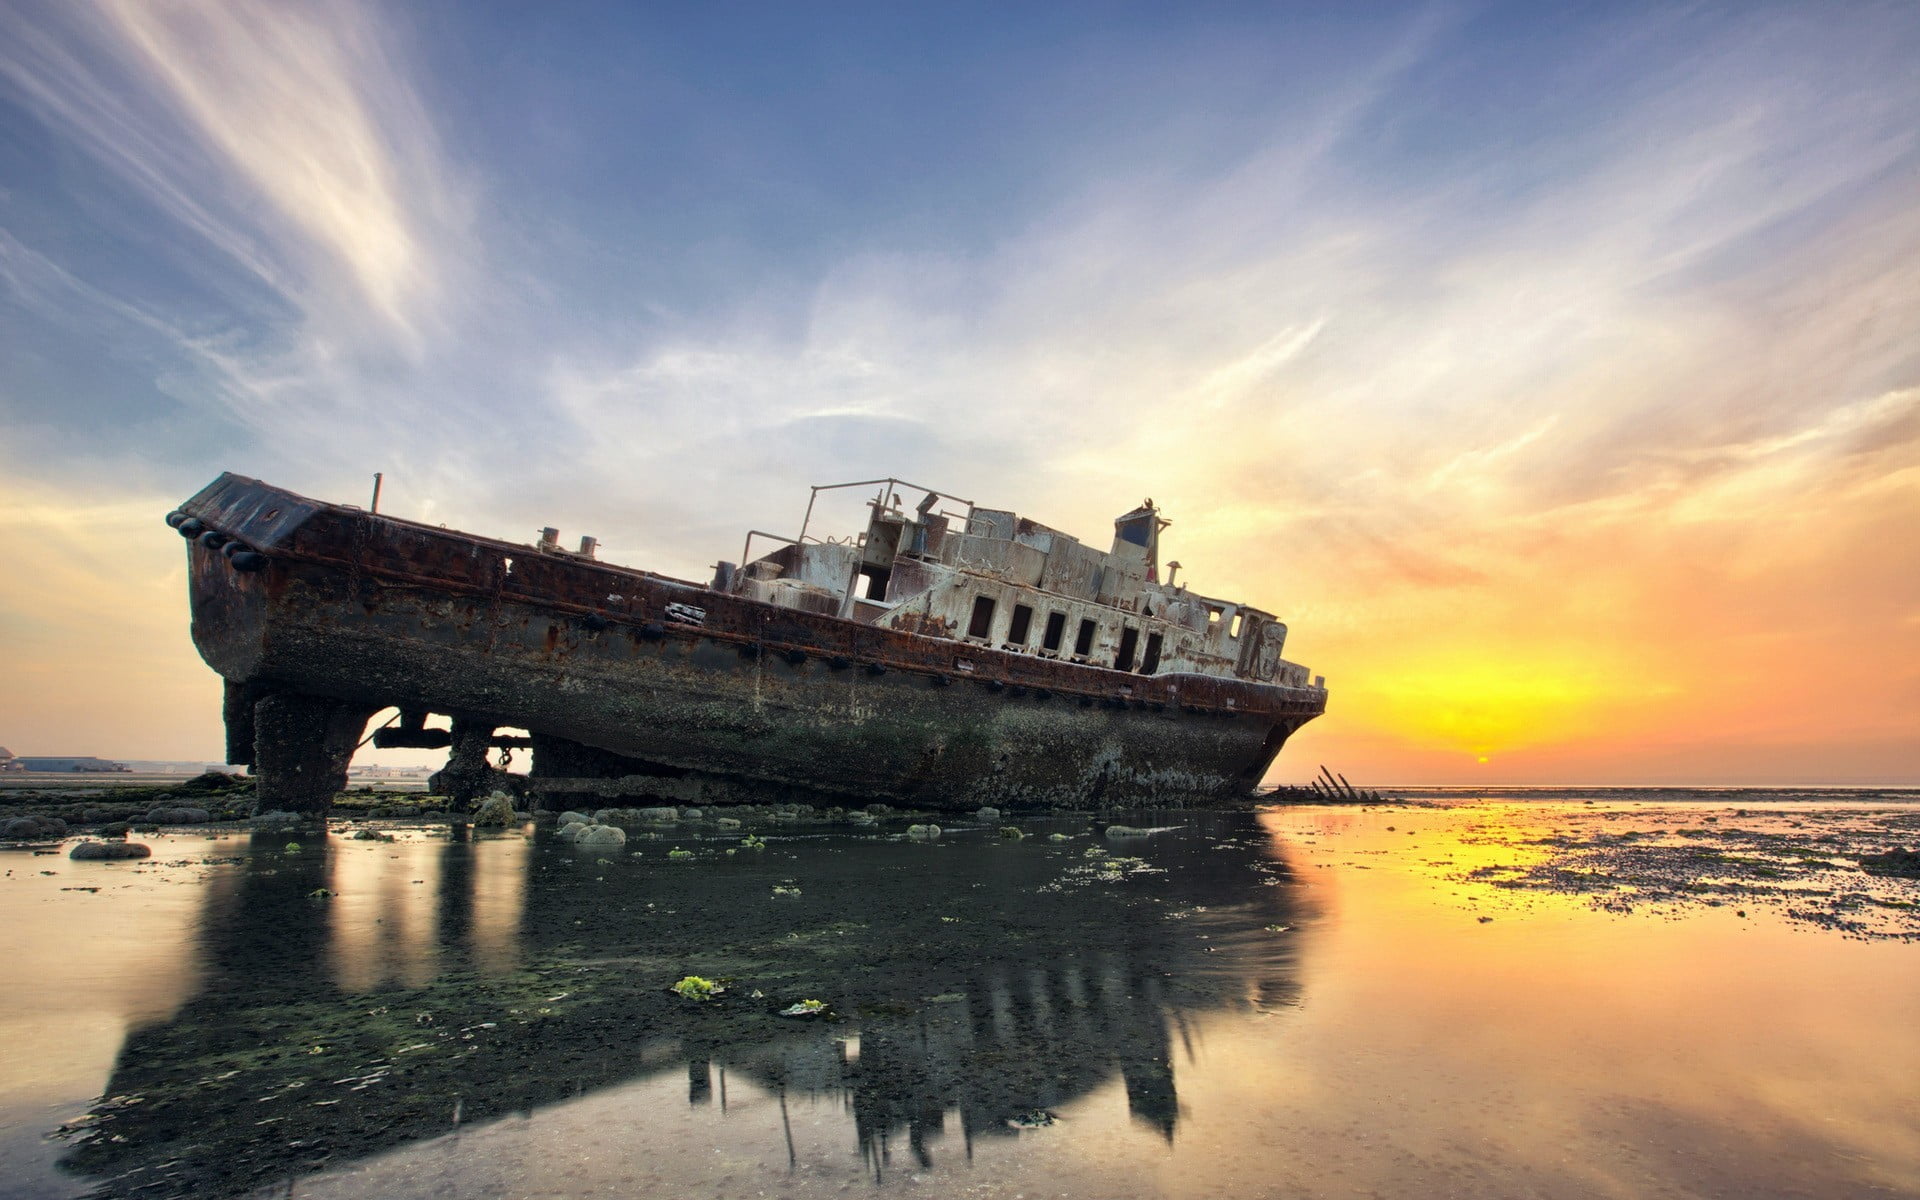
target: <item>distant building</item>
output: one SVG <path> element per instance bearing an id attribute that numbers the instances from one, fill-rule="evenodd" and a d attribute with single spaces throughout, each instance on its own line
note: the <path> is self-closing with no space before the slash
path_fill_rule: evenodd
<path id="1" fill-rule="evenodd" d="M 348 774 L 351 778 L 364 779 L 406 779 L 423 778 L 433 773 L 435 768 L 424 766 L 394 766 L 367 765 L 350 767 Z"/>
<path id="2" fill-rule="evenodd" d="M 35 772 L 58 773 L 128 773 L 131 769 L 124 764 L 91 756 L 27 756 L 14 759 L 25 770 Z"/>
<path id="3" fill-rule="evenodd" d="M 24 769 L 12 753 L 4 747 L 0 747 L 0 771 L 19 771 Z"/>

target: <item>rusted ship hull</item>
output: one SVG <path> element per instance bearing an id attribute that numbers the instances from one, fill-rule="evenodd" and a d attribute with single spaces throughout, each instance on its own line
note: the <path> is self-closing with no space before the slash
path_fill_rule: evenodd
<path id="1" fill-rule="evenodd" d="M 988 804 L 1116 807 L 1227 799 L 1249 794 L 1291 733 L 1324 708 L 1324 691 L 1196 675 L 1145 676 L 981 647 L 758 602 L 669 578 L 317 502 L 249 479 L 226 474 L 183 505 L 172 521 L 188 533 L 194 643 L 228 685 L 229 753 L 293 803 L 312 795 L 377 708 L 451 715 L 457 735 L 514 726 L 532 733 L 536 790 L 588 790 L 588 776 L 608 781 L 597 790 L 709 803 L 800 790 L 789 798 L 854 805 L 878 801 L 957 810 Z"/>

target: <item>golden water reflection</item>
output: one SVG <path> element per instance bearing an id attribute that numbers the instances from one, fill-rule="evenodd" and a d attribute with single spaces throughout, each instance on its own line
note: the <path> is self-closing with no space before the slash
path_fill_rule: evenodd
<path id="1" fill-rule="evenodd" d="M 1712 1163 L 1732 1194 L 1744 1178 L 1760 1193 L 1844 1194 L 1873 1187 L 1920 1193 L 1920 981 L 1920 955 L 1910 943 L 1865 943 L 1771 919 L 1757 906 L 1620 914 L 1597 911 L 1587 896 L 1515 891 L 1460 877 L 1474 867 L 1539 862 L 1566 814 L 1540 804 L 1359 811 L 1279 810 L 1263 815 L 1263 826 L 1314 886 L 1329 915 L 1306 962 L 1303 985 L 1312 998 L 1282 1056 L 1286 1075 L 1316 1082 L 1287 1112 L 1328 1134 L 1342 1134 L 1339 1172 L 1352 1186 L 1394 1188 L 1488 1175 L 1567 1194 L 1644 1195 Z M 1189 1090 L 1200 1106 L 1272 1103 L 1276 1064 L 1242 1026 L 1222 1022 L 1213 1033 L 1246 1052 L 1221 1054 L 1210 1077 Z M 1390 1139 L 1393 1154 L 1351 1154 L 1350 1148 L 1367 1135 Z M 1651 812 L 1629 815 L 1625 825 L 1657 830 L 1676 824 Z"/>
<path id="2" fill-rule="evenodd" d="M 485 972 L 501 973 L 517 964 L 530 842 L 520 836 L 455 841 L 407 839 L 391 842 L 335 840 L 331 847 L 329 958 L 334 979 L 343 991 L 362 994 L 388 985 L 421 988 L 443 968 L 442 953 L 451 948 Z"/>

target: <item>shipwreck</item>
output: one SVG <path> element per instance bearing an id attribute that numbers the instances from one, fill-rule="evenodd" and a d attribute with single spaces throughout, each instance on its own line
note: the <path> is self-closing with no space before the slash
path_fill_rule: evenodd
<path id="1" fill-rule="evenodd" d="M 252 767 L 263 808 L 325 812 L 376 712 L 398 710 L 373 743 L 450 751 L 432 786 L 458 804 L 502 786 L 549 806 L 586 797 L 643 797 L 685 805 L 786 801 L 969 810 L 983 805 L 1116 808 L 1227 801 L 1249 796 L 1292 732 L 1325 710 L 1325 681 L 1282 657 L 1287 627 L 1267 611 L 1189 591 L 1158 558 L 1165 519 L 1150 501 L 1116 519 L 1108 550 L 1030 520 L 893 478 L 816 487 L 796 536 L 749 532 L 739 558 L 701 584 L 599 561 L 593 538 L 570 550 L 548 529 L 537 544 L 517 544 L 392 517 L 357 506 L 327 503 L 228 472 L 166 517 L 188 545 L 193 640 L 223 681 L 228 761 Z M 840 488 L 874 488 L 866 530 L 840 541 L 811 535 L 814 501 Z M 488 757 L 530 750 L 529 774 L 509 774 Z"/>

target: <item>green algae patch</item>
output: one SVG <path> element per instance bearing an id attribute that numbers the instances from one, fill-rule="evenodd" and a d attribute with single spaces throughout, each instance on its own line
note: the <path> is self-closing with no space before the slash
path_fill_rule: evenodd
<path id="1" fill-rule="evenodd" d="M 672 985 L 669 990 L 684 999 L 701 1002 L 710 1001 L 726 991 L 726 987 L 722 982 L 696 975 L 687 975 Z"/>

